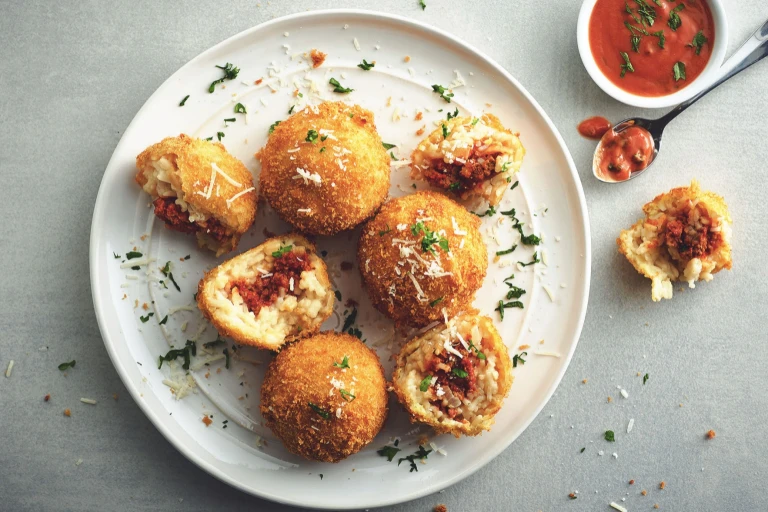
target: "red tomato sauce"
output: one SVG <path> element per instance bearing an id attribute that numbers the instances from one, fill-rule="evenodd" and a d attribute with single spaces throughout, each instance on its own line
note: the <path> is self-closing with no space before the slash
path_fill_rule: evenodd
<path id="1" fill-rule="evenodd" d="M 596 158 L 598 174 L 603 178 L 610 181 L 624 181 L 630 178 L 632 173 L 645 169 L 649 164 L 652 158 L 654 149 L 654 142 L 650 133 L 646 129 L 634 126 L 617 133 L 611 129 L 604 135 L 599 144 Z"/>
<path id="2" fill-rule="evenodd" d="M 600 70 L 609 80 L 622 89 L 636 95 L 652 97 L 669 95 L 685 87 L 699 76 L 708 63 L 716 37 L 712 13 L 705 0 L 657 0 L 639 0 L 597 0 L 589 21 L 589 39 L 591 51 Z M 624 55 L 629 59 L 630 69 Z M 633 12 L 628 14 L 627 7 Z"/>
<path id="3" fill-rule="evenodd" d="M 586 138 L 598 140 L 602 138 L 604 134 L 612 128 L 611 122 L 606 118 L 599 116 L 595 116 L 584 120 L 577 127 L 579 134 Z"/>

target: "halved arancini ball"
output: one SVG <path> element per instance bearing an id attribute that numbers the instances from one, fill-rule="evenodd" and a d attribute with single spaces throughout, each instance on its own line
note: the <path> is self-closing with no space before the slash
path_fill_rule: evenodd
<path id="1" fill-rule="evenodd" d="M 398 327 L 410 326 L 421 327 L 469 308 L 485 277 L 488 263 L 486 246 L 479 231 L 480 219 L 452 200 L 436 192 L 424 191 L 391 200 L 385 204 L 377 215 L 363 227 L 358 247 L 358 264 L 364 285 L 374 306 L 380 311 L 394 320 Z"/>
<path id="2" fill-rule="evenodd" d="M 432 427 L 439 433 L 450 433 L 457 437 L 461 435 L 475 436 L 492 427 L 495 415 L 500 409 L 510 389 L 513 379 L 508 351 L 490 318 L 471 314 L 463 314 L 452 319 L 446 324 L 440 324 L 407 343 L 397 357 L 397 365 L 392 379 L 393 387 L 399 401 L 409 413 L 412 422 L 424 423 Z"/>
<path id="3" fill-rule="evenodd" d="M 199 246 L 211 249 L 219 256 L 234 249 L 242 236 L 254 222 L 258 197 L 254 187 L 252 174 L 243 163 L 227 152 L 222 144 L 194 138 L 182 134 L 177 137 L 169 137 L 147 148 L 136 159 L 136 182 L 152 197 L 155 215 L 163 221 L 170 230 L 196 234 Z"/>
<path id="4" fill-rule="evenodd" d="M 335 102 L 327 102 L 319 105 L 306 107 L 275 127 L 266 144 L 256 155 L 262 165 L 260 180 L 262 194 L 281 218 L 302 232 L 319 235 L 330 235 L 353 228 L 375 213 L 388 195 L 390 180 L 390 159 L 375 128 L 373 113 L 358 106 Z"/>
<path id="5" fill-rule="evenodd" d="M 425 180 L 431 185 L 460 200 L 469 207 L 476 207 L 479 199 L 484 199 L 492 206 L 499 204 L 513 177 L 520 169 L 525 152 L 518 133 L 514 133 L 503 126 L 498 118 L 491 114 L 485 114 L 478 118 L 468 117 L 455 117 L 444 122 L 416 147 L 411 156 L 411 178 Z"/>
<path id="6" fill-rule="evenodd" d="M 359 451 L 373 440 L 383 426 L 388 412 L 386 382 L 383 369 L 375 352 L 366 346 L 355 336 L 329 331 L 320 333 L 284 347 L 270 364 L 262 386 L 260 411 L 267 425 L 291 452 L 312 460 L 327 462 L 337 462 Z"/>
<path id="7" fill-rule="evenodd" d="M 230 337 L 240 344 L 253 346 L 264 349 L 277 350 L 287 341 L 316 333 L 322 323 L 332 314 L 335 296 L 329 280 L 325 263 L 316 255 L 315 246 L 300 235 L 290 234 L 269 239 L 262 244 L 225 262 L 206 273 L 199 283 L 197 299 L 199 309 L 221 334 Z"/>

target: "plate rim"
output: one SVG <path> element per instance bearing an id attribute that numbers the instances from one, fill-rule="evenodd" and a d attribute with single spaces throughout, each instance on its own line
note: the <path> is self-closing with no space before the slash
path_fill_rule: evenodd
<path id="1" fill-rule="evenodd" d="M 100 279 L 99 253 L 102 248 L 100 239 L 96 236 L 101 230 L 104 216 L 99 215 L 106 207 L 105 179 L 118 151 L 135 120 L 147 109 L 153 98 L 182 70 L 237 39 L 246 37 L 253 32 L 284 22 L 307 19 L 320 15 L 354 15 L 397 22 L 417 30 L 449 39 L 491 67 L 513 85 L 543 119 L 564 155 L 576 189 L 576 195 L 583 218 L 581 227 L 584 240 L 584 290 L 571 346 L 562 366 L 533 415 L 525 422 L 517 435 L 499 444 L 493 454 L 477 459 L 465 469 L 436 485 L 428 485 L 407 494 L 385 496 L 379 501 L 340 508 L 346 510 L 389 506 L 414 500 L 434 493 L 451 486 L 470 476 L 500 455 L 522 434 L 539 415 L 559 386 L 570 364 L 581 336 L 588 306 L 591 283 L 591 236 L 588 210 L 582 184 L 572 157 L 559 131 L 545 111 L 521 83 L 499 64 L 479 49 L 460 38 L 440 28 L 406 16 L 373 10 L 340 8 L 304 11 L 283 16 L 252 26 L 221 41 L 198 54 L 175 71 L 156 88 L 133 117 L 114 149 L 102 176 L 94 206 L 89 239 L 89 258 L 91 294 L 97 322 L 107 353 L 122 382 L 139 408 L 166 440 L 190 461 L 212 476 L 239 490 L 259 498 L 286 505 L 316 509 L 328 509 L 323 506 L 303 501 L 299 498 L 274 494 L 267 489 L 259 489 L 244 485 L 215 467 L 176 437 L 165 424 L 164 415 L 155 414 L 146 400 L 141 399 L 141 392 L 130 377 L 118 356 L 112 332 L 108 327 L 103 307 L 99 300 Z"/>

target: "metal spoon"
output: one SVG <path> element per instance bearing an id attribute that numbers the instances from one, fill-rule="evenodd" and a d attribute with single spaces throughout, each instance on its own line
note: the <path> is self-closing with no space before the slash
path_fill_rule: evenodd
<path id="1" fill-rule="evenodd" d="M 629 118 L 618 123 L 612 129 L 617 133 L 621 132 L 632 126 L 637 126 L 645 129 L 651 134 L 654 145 L 654 150 L 646 168 L 631 173 L 628 179 L 623 181 L 614 181 L 606 179 L 599 174 L 598 155 L 602 142 L 598 144 L 593 159 L 593 173 L 596 178 L 606 183 L 621 183 L 635 178 L 647 170 L 652 164 L 659 152 L 663 130 L 667 125 L 671 121 L 690 106 L 712 90 L 730 78 L 768 55 L 768 20 L 723 64 L 720 70 L 720 76 L 709 86 L 693 97 L 677 106 L 661 118 L 654 120 L 639 118 Z"/>

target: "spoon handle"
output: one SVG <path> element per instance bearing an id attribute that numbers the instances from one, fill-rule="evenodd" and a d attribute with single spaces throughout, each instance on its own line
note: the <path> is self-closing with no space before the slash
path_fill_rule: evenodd
<path id="1" fill-rule="evenodd" d="M 719 77 L 710 85 L 693 97 L 677 106 L 659 120 L 665 125 L 709 92 L 732 77 L 768 55 L 768 20 L 722 65 L 720 71 Z"/>

